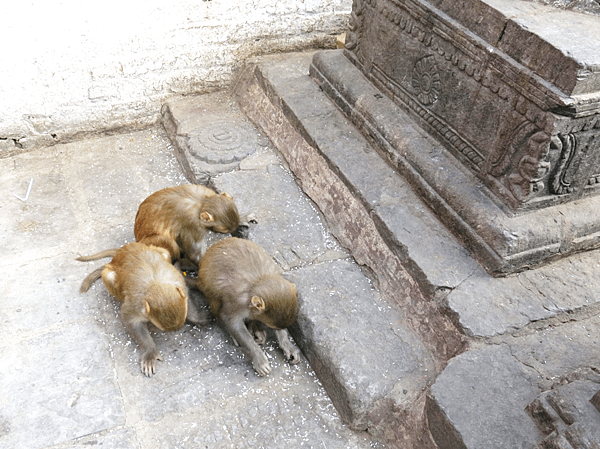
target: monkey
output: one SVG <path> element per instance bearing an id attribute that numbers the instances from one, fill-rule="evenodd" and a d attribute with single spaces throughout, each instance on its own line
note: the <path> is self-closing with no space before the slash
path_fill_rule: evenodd
<path id="1" fill-rule="evenodd" d="M 197 286 L 207 299 L 212 314 L 222 322 L 236 343 L 242 346 L 250 355 L 253 367 L 259 375 L 264 376 L 270 373 L 271 367 L 265 354 L 257 344 L 264 342 L 265 336 L 262 324 L 274 329 L 280 347 L 292 365 L 299 362 L 299 349 L 292 344 L 286 329 L 296 321 L 298 310 L 298 295 L 296 285 L 282 277 L 281 271 L 274 261 L 261 246 L 251 241 L 234 237 L 228 237 L 210 246 L 200 262 L 198 273 Z"/>
<path id="2" fill-rule="evenodd" d="M 111 262 L 95 270 L 84 279 L 79 292 L 86 292 L 96 280 L 101 277 L 109 293 L 122 303 L 120 311 L 123 322 L 129 333 L 140 347 L 141 353 L 141 370 L 149 378 L 156 373 L 156 360 L 163 360 L 156 347 L 146 324 L 151 323 L 162 331 L 175 331 L 181 328 L 186 320 L 198 324 L 208 323 L 209 317 L 200 313 L 190 301 L 186 284 L 182 274 L 170 263 L 171 256 L 167 249 L 147 245 L 135 241 L 117 249 L 106 250 L 91 256 L 82 256 L 76 260 L 87 261 L 113 256 Z"/>
<path id="3" fill-rule="evenodd" d="M 219 194 L 207 187 L 200 185 L 188 184 L 162 189 L 150 195 L 140 205 L 135 218 L 134 227 L 134 233 L 136 241 L 164 248 L 170 253 L 171 261 L 176 262 L 183 255 L 197 266 L 206 250 L 206 239 L 209 231 L 220 233 L 231 233 L 237 230 L 240 224 L 239 214 L 232 197 L 226 193 Z"/>

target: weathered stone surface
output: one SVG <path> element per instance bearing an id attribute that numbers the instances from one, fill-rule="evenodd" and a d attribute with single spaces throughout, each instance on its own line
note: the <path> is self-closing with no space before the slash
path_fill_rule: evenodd
<path id="1" fill-rule="evenodd" d="M 566 258 L 549 265 L 504 278 L 493 279 L 482 270 L 477 270 L 459 286 L 447 295 L 446 302 L 451 310 L 457 314 L 457 318 L 462 328 L 467 334 L 480 337 L 489 337 L 500 334 L 517 331 L 530 323 L 579 311 L 598 304 L 600 300 L 600 276 L 597 260 L 599 254 L 595 251 Z"/>
<path id="2" fill-rule="evenodd" d="M 299 188 L 290 172 L 283 169 L 280 164 L 266 165 L 262 170 L 245 170 L 220 176 L 215 182 L 218 189 L 232 194 L 241 213 L 252 213 L 258 223 L 250 228 L 249 237 L 265 248 L 285 271 L 313 263 L 329 251 L 337 251 L 339 259 L 348 256 L 320 222 L 321 218 L 314 206 Z M 253 186 L 251 195 L 247 194 L 249 185 Z"/>
<path id="3" fill-rule="evenodd" d="M 186 177 L 192 182 L 207 185 L 215 175 L 238 168 L 242 160 L 256 151 L 258 147 L 267 145 L 266 141 L 237 109 L 224 91 L 209 95 L 169 100 L 162 108 L 162 121 L 175 147 L 177 158 L 184 169 Z M 228 108 L 218 107 L 223 104 L 227 104 Z"/>
<path id="4" fill-rule="evenodd" d="M 289 58 L 264 58 L 255 66 L 248 66 L 240 77 L 235 88 L 243 109 L 264 131 L 284 155 L 291 169 L 297 177 L 302 188 L 315 202 L 326 218 L 332 232 L 344 247 L 348 248 L 358 262 L 367 266 L 375 272 L 384 296 L 394 299 L 407 313 L 407 318 L 439 361 L 444 360 L 462 348 L 462 340 L 451 323 L 436 310 L 436 306 L 424 298 L 423 293 L 434 290 L 419 267 L 411 259 L 409 251 L 394 240 L 375 207 L 367 202 L 358 188 L 351 183 L 333 159 L 337 157 L 349 161 L 355 156 L 351 153 L 357 148 L 367 148 L 366 142 L 331 105 L 319 114 L 319 106 L 327 104 L 318 87 L 310 83 L 306 74 L 307 55 L 296 55 Z M 457 249 L 455 261 L 466 256 L 463 251 L 441 227 L 440 235 L 430 235 L 433 240 L 447 245 L 450 253 Z M 307 108 L 298 107 L 293 103 L 299 98 L 315 98 L 319 101 L 311 107 L 306 103 Z M 378 171 L 370 174 L 376 178 L 387 179 L 390 173 Z M 378 163 L 375 157 L 361 162 L 362 167 Z M 427 208 L 417 208 L 415 212 L 429 214 Z M 386 169 L 384 164 L 372 166 L 375 170 Z M 334 144 L 335 139 L 344 142 L 349 146 Z M 327 127 L 333 131 L 328 139 Z M 419 214 L 414 214 L 415 220 L 421 220 Z M 426 244 L 427 239 L 421 239 L 419 244 Z M 394 220 L 402 220 L 402 216 L 395 216 Z M 296 87 L 292 87 L 293 80 L 297 81 Z M 320 114 L 321 123 L 315 118 Z"/>
<path id="5" fill-rule="evenodd" d="M 0 443 L 5 447 L 19 447 L 38 448 L 54 445 L 106 429 L 125 425 L 125 411 L 118 384 L 113 376 L 113 367 L 109 355 L 109 345 L 99 326 L 88 320 L 80 323 L 74 322 L 66 323 L 61 330 L 54 328 L 41 328 L 42 332 L 32 333 L 17 345 L 4 336 L 0 345 L 3 362 L 0 368 L 0 396 L 2 400 Z M 22 315 L 12 312 L 16 318 Z"/>
<path id="6" fill-rule="evenodd" d="M 564 385 L 560 385 L 549 391 L 542 393 L 533 403 L 537 405 L 537 413 L 530 413 L 531 407 L 527 409 L 544 437 L 539 446 L 540 448 L 553 447 L 559 440 L 565 449 L 571 448 L 592 449 L 600 446 L 600 428 L 598 424 L 600 413 L 592 404 L 591 400 L 599 385 L 597 382 L 577 380 Z"/>
<path id="7" fill-rule="evenodd" d="M 363 236 L 357 229 L 368 229 L 368 246 L 373 252 L 380 250 L 380 242 L 373 233 L 378 232 L 397 256 L 416 265 L 404 265 L 424 291 L 431 292 L 432 279 L 454 279 L 459 283 L 447 289 L 437 285 L 437 296 L 463 332 L 477 337 L 469 351 L 450 360 L 437 379 L 427 400 L 428 426 L 440 447 L 478 449 L 482 447 L 493 448 L 535 447 L 543 440 L 537 426 L 524 409 L 543 391 L 547 391 L 563 379 L 580 379 L 579 372 L 592 372 L 600 366 L 598 311 L 598 272 L 597 251 L 576 254 L 544 266 L 501 278 L 494 278 L 468 259 L 452 258 L 454 243 L 446 246 L 438 240 L 439 223 L 431 225 L 421 212 L 430 213 L 420 198 L 395 180 L 395 175 L 354 128 L 347 128 L 340 113 L 328 103 L 305 77 L 308 58 L 304 55 L 263 57 L 245 72 L 248 77 L 235 87 L 245 111 L 259 123 L 285 156 L 304 190 L 310 194 L 328 220 L 333 232 L 358 260 L 373 268 L 384 295 L 391 282 L 385 277 L 400 273 L 382 251 L 370 258 L 361 243 Z M 425 134 L 400 109 L 396 109 L 395 126 L 383 128 L 387 136 L 403 142 L 407 157 L 429 159 L 433 168 L 445 157 L 445 151 Z M 359 120 L 367 114 L 386 114 L 376 90 L 362 91 L 356 88 L 355 79 L 363 76 L 356 71 L 348 70 L 343 78 L 348 94 L 359 106 L 352 111 Z M 416 447 L 433 447 L 431 443 L 415 438 L 429 433 L 418 426 L 423 403 L 412 402 L 413 412 L 403 414 L 390 403 L 379 408 L 400 422 L 416 424 L 409 440 L 401 440 L 409 434 L 405 427 L 390 440 L 409 441 Z M 429 309 L 420 295 L 402 306 L 407 315 L 420 306 L 417 314 Z M 410 320 L 426 346 L 432 328 L 420 327 L 414 315 Z M 440 169 L 436 177 L 453 182 L 459 188 L 466 188 L 451 175 L 465 173 L 458 169 L 450 174 Z M 420 246 L 429 247 L 430 241 L 433 254 L 442 261 L 452 261 L 458 265 L 456 272 L 452 263 L 436 265 Z M 319 345 L 320 353 L 306 353 L 315 367 L 324 351 Z M 385 215 L 384 211 L 392 204 L 403 213 Z M 362 219 L 366 208 L 375 226 Z M 307 326 L 301 331 L 311 330 L 316 333 L 319 328 Z M 417 238 L 411 238 L 406 229 L 414 230 Z M 319 279 L 311 288 L 318 289 L 323 280 Z M 375 423 L 380 415 L 373 413 L 369 416 Z M 304 273 L 313 267 L 302 267 L 297 273 Z M 333 391 L 332 396 L 341 396 L 341 391 Z M 337 372 L 326 377 L 336 379 Z"/>
<path id="8" fill-rule="evenodd" d="M 136 433 L 132 428 L 119 428 L 117 429 L 88 436 L 87 436 L 78 440 L 74 443 L 63 446 L 66 449 L 88 449 L 91 447 L 97 446 L 103 449 L 138 449 L 139 445 L 137 440 Z"/>
<path id="9" fill-rule="evenodd" d="M 535 209 L 572 200 L 596 193 L 595 178 L 600 150 L 592 134 L 597 137 L 600 117 L 600 58 L 598 34 L 600 19 L 592 15 L 574 13 L 518 0 L 474 0 L 459 2 L 437 1 L 438 10 L 425 1 L 373 2 L 365 0 L 355 3 L 347 55 L 382 92 L 407 109 L 449 148 L 451 152 L 483 182 L 503 204 L 513 211 Z M 572 135 L 576 142 L 567 144 Z"/>
<path id="10" fill-rule="evenodd" d="M 427 407 L 428 418 L 433 437 L 440 449 L 477 448 L 511 449 L 536 447 L 539 437 L 537 427 L 525 411 L 525 407 L 536 398 L 539 393 L 535 385 L 538 376 L 534 371 L 517 362 L 510 352 L 509 348 L 503 345 L 491 346 L 473 350 L 455 357 L 431 387 Z"/>

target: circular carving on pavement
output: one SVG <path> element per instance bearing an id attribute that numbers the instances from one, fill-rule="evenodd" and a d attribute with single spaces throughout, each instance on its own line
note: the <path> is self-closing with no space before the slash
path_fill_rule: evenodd
<path id="1" fill-rule="evenodd" d="M 199 159 L 210 164 L 230 164 L 240 161 L 255 151 L 258 143 L 258 135 L 257 131 L 251 124 L 241 121 L 234 121 L 232 120 L 207 123 L 195 129 L 188 134 L 189 143 L 191 152 Z"/>
<path id="2" fill-rule="evenodd" d="M 434 56 L 426 56 L 416 62 L 413 72 L 412 83 L 413 88 L 419 102 L 424 105 L 429 105 L 435 103 L 440 95 L 441 85 L 440 75 L 436 65 Z"/>

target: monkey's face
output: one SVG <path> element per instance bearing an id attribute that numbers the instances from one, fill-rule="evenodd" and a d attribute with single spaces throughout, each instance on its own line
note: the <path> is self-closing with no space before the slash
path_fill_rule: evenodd
<path id="1" fill-rule="evenodd" d="M 208 198 L 203 202 L 203 210 L 200 216 L 201 222 L 205 228 L 218 233 L 230 233 L 236 230 L 239 225 L 239 214 L 236 205 L 231 197 L 225 193 L 220 195 L 216 195 Z"/>

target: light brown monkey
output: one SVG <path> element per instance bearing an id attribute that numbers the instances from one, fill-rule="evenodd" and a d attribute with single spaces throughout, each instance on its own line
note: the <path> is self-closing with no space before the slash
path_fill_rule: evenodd
<path id="1" fill-rule="evenodd" d="M 134 227 L 134 233 L 136 241 L 165 248 L 169 251 L 173 262 L 181 257 L 181 252 L 197 266 L 206 249 L 206 238 L 209 230 L 220 233 L 231 233 L 238 228 L 240 219 L 237 208 L 231 196 L 226 193 L 218 194 L 208 187 L 190 184 L 166 188 L 154 193 L 144 200 L 140 206 L 136 215 Z"/>
<path id="2" fill-rule="evenodd" d="M 280 347 L 292 364 L 299 362 L 299 350 L 291 343 L 286 329 L 296 321 L 298 307 L 296 286 L 282 277 L 280 269 L 262 247 L 248 240 L 232 237 L 228 237 L 214 244 L 207 250 L 201 261 L 198 273 L 197 285 L 208 300 L 212 314 L 222 322 L 236 342 L 249 352 L 253 366 L 259 375 L 266 376 L 272 369 L 265 354 L 256 342 L 264 339 L 261 322 L 274 330 Z"/>
<path id="3" fill-rule="evenodd" d="M 150 322 L 162 331 L 176 331 L 182 327 L 186 319 L 197 324 L 203 324 L 209 322 L 209 317 L 200 314 L 189 300 L 186 284 L 182 275 L 170 262 L 171 257 L 168 250 L 135 242 L 127 244 L 118 249 L 107 250 L 91 256 L 83 256 L 76 260 L 87 261 L 113 256 L 111 262 L 95 270 L 85 278 L 80 288 L 80 292 L 86 292 L 96 280 L 101 277 L 109 293 L 123 303 L 120 310 L 123 322 L 130 334 L 141 348 L 141 368 L 143 373 L 150 377 L 156 372 L 156 360 L 162 360 L 146 325 Z"/>

